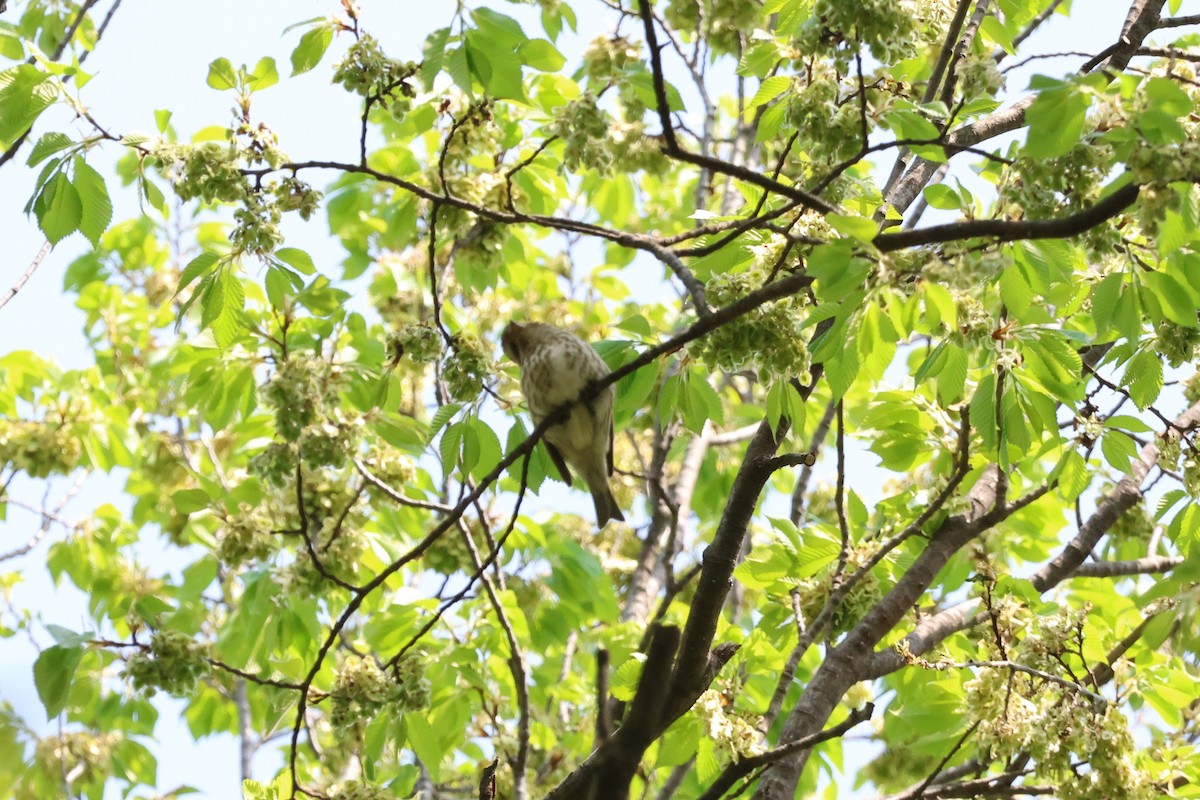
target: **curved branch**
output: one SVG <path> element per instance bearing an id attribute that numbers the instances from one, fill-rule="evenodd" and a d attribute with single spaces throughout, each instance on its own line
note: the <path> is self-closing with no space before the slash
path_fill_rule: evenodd
<path id="1" fill-rule="evenodd" d="M 1096 204 L 1080 212 L 1057 219 L 1012 221 L 1008 220 L 969 220 L 914 230 L 880 234 L 872 241 L 881 251 L 888 252 L 914 246 L 941 243 L 979 237 L 993 237 L 999 242 L 1072 237 L 1087 231 L 1116 216 L 1134 203 L 1140 193 L 1140 185 L 1129 183 L 1117 189 Z"/>

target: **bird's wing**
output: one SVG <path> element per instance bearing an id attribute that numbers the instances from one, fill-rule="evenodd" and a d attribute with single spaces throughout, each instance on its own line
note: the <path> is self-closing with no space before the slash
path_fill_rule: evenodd
<path id="1" fill-rule="evenodd" d="M 606 460 L 607 460 L 607 474 L 611 477 L 614 472 L 614 423 L 612 414 L 610 414 L 608 421 L 608 444 Z"/>
<path id="2" fill-rule="evenodd" d="M 543 438 L 543 442 L 552 461 L 559 472 L 564 483 L 571 487 L 573 481 L 572 476 L 564 458 L 558 449 L 548 441 Z"/>

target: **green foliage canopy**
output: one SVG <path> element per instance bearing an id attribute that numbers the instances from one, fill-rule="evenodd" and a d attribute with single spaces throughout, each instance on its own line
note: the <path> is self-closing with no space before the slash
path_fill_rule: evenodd
<path id="1" fill-rule="evenodd" d="M 0 31 L 0 168 L 19 157 L 38 172 L 26 208 L 52 248 L 79 233 L 89 249 L 67 269 L 64 290 L 84 314 L 91 364 L 66 371 L 34 351 L 0 353 L 0 509 L 33 508 L 43 525 L 29 544 L 0 554 L 6 592 L 40 564 L 89 598 L 83 630 L 56 627 L 8 601 L 0 636 L 30 635 L 41 647 L 31 672 L 54 733 L 0 705 L 0 793 L 26 798 L 162 792 L 153 751 L 156 691 L 183 698 L 190 733 L 240 735 L 245 797 L 721 797 L 744 788 L 760 800 L 845 792 L 844 781 L 907 797 L 1039 793 L 1066 798 L 1196 796 L 1200 555 L 1200 384 L 1194 369 L 1200 338 L 1200 38 L 1175 2 L 1136 0 L 1106 49 L 1022 87 L 1005 84 L 1012 67 L 1042 57 L 1029 35 L 1087 10 L 1056 0 L 764 0 L 550 0 L 453 4 L 418 53 L 389 53 L 356 2 L 291 29 L 290 77 L 319 70 L 361 103 L 356 159 L 289 156 L 256 101 L 285 78 L 273 57 L 240 66 L 214 52 L 206 84 L 232 100 L 232 118 L 180 133 L 161 109 L 152 135 L 114 130 L 83 99 L 87 61 L 120 3 L 15 1 Z M 635 523 L 591 530 L 582 494 L 560 488 L 496 342 L 509 319 L 552 321 L 596 342 L 616 390 L 616 494 Z M 74 521 L 56 507 L 14 495 L 102 471 L 123 480 L 123 497 Z M 290 224 L 327 225 L 344 257 L 317 258 L 284 236 Z M 186 565 L 175 575 L 139 557 L 149 539 L 178 550 Z M 277 775 L 249 775 L 250 756 L 264 746 L 282 749 Z M 74 133 L 43 129 L 44 112 L 63 104 L 80 115 Z M 603 23 L 579 53 L 567 49 L 585 13 Z M 141 213 L 117 221 L 113 198 L 135 199 Z"/>

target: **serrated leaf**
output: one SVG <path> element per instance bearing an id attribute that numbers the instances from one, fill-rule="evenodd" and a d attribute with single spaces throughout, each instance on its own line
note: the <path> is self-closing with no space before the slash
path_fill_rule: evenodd
<path id="1" fill-rule="evenodd" d="M 34 209 L 41 230 L 52 245 L 57 243 L 78 229 L 82 216 L 82 201 L 78 191 L 71 183 L 64 173 L 60 172 L 49 181 L 34 205 Z"/>
<path id="2" fill-rule="evenodd" d="M 461 410 L 461 405 L 456 403 L 447 403 L 436 410 L 429 424 L 428 437 L 428 442 L 432 443 L 433 440 L 450 419 Z"/>
<path id="3" fill-rule="evenodd" d="M 220 289 L 212 291 L 206 301 L 204 311 L 217 344 L 223 350 L 235 341 L 242 331 L 242 312 L 244 308 L 244 287 L 232 268 L 227 268 L 219 273 L 213 285 Z"/>
<path id="4" fill-rule="evenodd" d="M 968 364 L 967 354 L 962 348 L 951 343 L 947 343 L 946 355 L 941 370 L 938 375 L 937 390 L 939 400 L 944 404 L 952 404 L 962 397 L 966 380 Z"/>
<path id="5" fill-rule="evenodd" d="M 204 252 L 192 259 L 184 269 L 179 279 L 176 296 L 197 278 L 209 273 L 214 265 L 218 262 L 220 257 L 216 253 Z"/>
<path id="6" fill-rule="evenodd" d="M 1156 507 L 1155 520 L 1161 520 L 1172 507 L 1182 500 L 1188 497 L 1187 492 L 1181 489 L 1176 489 L 1167 492 L 1160 498 Z"/>
<path id="7" fill-rule="evenodd" d="M 0 147 L 6 147 L 31 128 L 41 113 L 58 98 L 60 91 L 58 82 L 51 79 L 51 75 L 30 64 L 23 64 L 0 72 Z"/>
<path id="8" fill-rule="evenodd" d="M 57 717 L 64 709 L 74 677 L 85 651 L 82 646 L 67 647 L 56 645 L 46 648 L 38 657 L 33 668 L 35 687 L 50 720 Z"/>
<path id="9" fill-rule="evenodd" d="M 439 445 L 439 452 L 441 459 L 443 471 L 447 475 L 458 467 L 460 448 L 462 442 L 465 425 L 460 421 L 449 426 L 442 435 Z"/>
<path id="10" fill-rule="evenodd" d="M 76 157 L 74 167 L 74 179 L 73 184 L 78 192 L 82 202 L 82 210 L 79 230 L 95 247 L 99 247 L 99 239 L 111 222 L 113 214 L 113 208 L 105 182 L 99 173 L 84 161 L 82 157 Z"/>
<path id="11" fill-rule="evenodd" d="M 1130 460 L 1137 455 L 1137 446 L 1133 439 L 1123 432 L 1108 429 L 1101 438 L 1101 450 L 1106 460 L 1112 467 L 1120 472 L 1128 472 L 1130 465 Z"/>
<path id="12" fill-rule="evenodd" d="M 445 57 L 446 46 L 450 33 L 450 28 L 440 28 L 428 36 L 425 41 L 422 50 L 423 57 L 420 74 L 423 83 L 427 89 L 432 89 L 435 78 L 441 70 Z"/>
<path id="13" fill-rule="evenodd" d="M 313 260 L 307 252 L 296 248 L 288 247 L 284 247 L 275 251 L 274 255 L 281 261 L 303 274 L 308 275 L 314 274 L 316 270 Z"/>
<path id="14" fill-rule="evenodd" d="M 64 133 L 56 132 L 51 132 L 43 135 L 34 146 L 27 161 L 28 166 L 33 167 L 55 153 L 71 146 L 76 143 Z"/>
<path id="15" fill-rule="evenodd" d="M 764 79 L 748 105 L 746 112 L 752 116 L 751 110 L 770 102 L 788 89 L 791 84 L 792 77 L 783 75 L 776 75 Z"/>
<path id="16" fill-rule="evenodd" d="M 1163 387 L 1163 367 L 1159 356 L 1152 351 L 1142 350 L 1133 356 L 1128 363 L 1120 384 L 1128 389 L 1131 399 L 1143 410 L 1157 399 Z"/>
<path id="17" fill-rule="evenodd" d="M 1135 433 L 1149 433 L 1153 431 L 1151 427 L 1139 418 L 1128 415 L 1115 415 L 1105 419 L 1104 423 L 1106 427 L 1122 430 Z"/>

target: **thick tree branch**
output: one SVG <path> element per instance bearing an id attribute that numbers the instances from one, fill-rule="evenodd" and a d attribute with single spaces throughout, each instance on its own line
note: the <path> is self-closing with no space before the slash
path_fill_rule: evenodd
<path id="1" fill-rule="evenodd" d="M 1081 234 L 1116 216 L 1134 203 L 1141 189 L 1137 184 L 1126 184 L 1089 208 L 1075 214 L 1057 219 L 1012 221 L 1008 220 L 969 220 L 913 230 L 879 234 L 872 242 L 881 250 L 887 252 L 914 246 L 941 243 L 979 237 L 993 237 L 999 242 L 1053 238 L 1067 238 Z"/>

